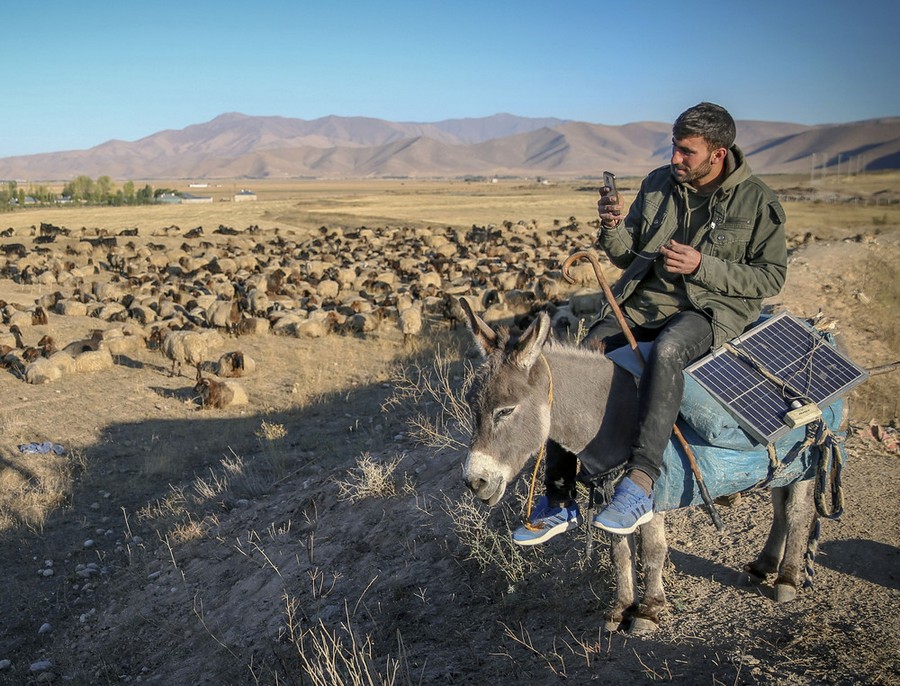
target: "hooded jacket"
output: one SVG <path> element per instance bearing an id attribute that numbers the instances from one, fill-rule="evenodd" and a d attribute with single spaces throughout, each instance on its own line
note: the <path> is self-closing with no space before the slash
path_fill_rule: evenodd
<path id="1" fill-rule="evenodd" d="M 713 325 L 713 349 L 737 336 L 758 319 L 764 299 L 779 294 L 786 276 L 787 254 L 784 211 L 772 190 L 752 173 L 741 150 L 735 145 L 730 148 L 727 165 L 733 167 L 709 200 L 709 220 L 696 234 L 691 244 L 703 255 L 696 274 L 682 276 L 688 300 L 694 309 L 705 314 Z M 632 295 L 656 259 L 661 259 L 660 248 L 676 234 L 688 219 L 687 189 L 676 181 L 668 165 L 652 171 L 643 181 L 640 190 L 625 219 L 612 229 L 602 229 L 597 246 L 606 252 L 611 262 L 624 271 L 612 289 L 620 305 Z M 601 313 L 601 318 L 609 314 L 609 304 Z"/>

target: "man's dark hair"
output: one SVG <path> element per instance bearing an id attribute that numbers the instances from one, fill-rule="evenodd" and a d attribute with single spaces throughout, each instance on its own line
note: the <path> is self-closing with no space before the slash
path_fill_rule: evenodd
<path id="1" fill-rule="evenodd" d="M 728 149 L 733 145 L 736 135 L 736 126 L 734 120 L 725 108 L 709 102 L 701 102 L 682 113 L 676 120 L 672 129 L 674 139 L 680 139 L 697 136 L 702 136 L 713 150 L 722 147 Z"/>

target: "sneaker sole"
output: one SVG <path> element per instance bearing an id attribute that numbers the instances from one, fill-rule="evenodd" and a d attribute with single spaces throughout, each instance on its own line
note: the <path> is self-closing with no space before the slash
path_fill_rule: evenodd
<path id="1" fill-rule="evenodd" d="M 594 519 L 592 523 L 594 527 L 601 529 L 610 533 L 621 535 L 627 535 L 632 533 L 640 526 L 650 521 L 654 514 L 652 510 L 650 510 L 636 520 L 636 521 L 631 527 L 619 528 L 605 525 Z"/>
<path id="2" fill-rule="evenodd" d="M 517 539 L 514 534 L 512 538 L 513 543 L 522 546 L 531 546 L 544 543 L 554 537 L 577 527 L 582 523 L 580 518 L 576 520 L 570 520 L 541 531 L 542 532 L 536 532 L 534 537 L 526 539 Z"/>

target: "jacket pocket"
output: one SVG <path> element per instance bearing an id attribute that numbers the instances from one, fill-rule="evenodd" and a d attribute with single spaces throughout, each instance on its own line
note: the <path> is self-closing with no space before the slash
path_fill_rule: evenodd
<path id="1" fill-rule="evenodd" d="M 709 229 L 708 238 L 710 246 L 710 255 L 734 262 L 742 261 L 746 254 L 747 247 L 752 237 L 753 229 L 751 220 L 747 220 L 736 218 L 732 218 L 720 223 L 712 222 Z"/>
<path id="2" fill-rule="evenodd" d="M 654 236 L 666 225 L 669 213 L 666 205 L 662 203 L 650 199 L 645 201 L 642 216 L 642 228 L 640 238 L 640 247 L 645 247 L 652 241 Z"/>

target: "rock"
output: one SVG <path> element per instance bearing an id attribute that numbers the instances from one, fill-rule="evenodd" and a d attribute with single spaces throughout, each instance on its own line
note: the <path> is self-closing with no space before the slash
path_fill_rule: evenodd
<path id="1" fill-rule="evenodd" d="M 52 667 L 52 662 L 49 660 L 40 660 L 35 662 L 30 665 L 30 672 L 42 672 L 48 670 Z"/>
<path id="2" fill-rule="evenodd" d="M 2 671 L 10 668 L 12 663 L 9 659 L 2 659 L 4 660 L 0 660 L 0 671 Z"/>
<path id="3" fill-rule="evenodd" d="M 40 627 L 38 631 L 39 636 L 40 635 L 44 634 L 49 633 L 52 631 L 52 625 L 48 623 L 44 622 Z"/>

